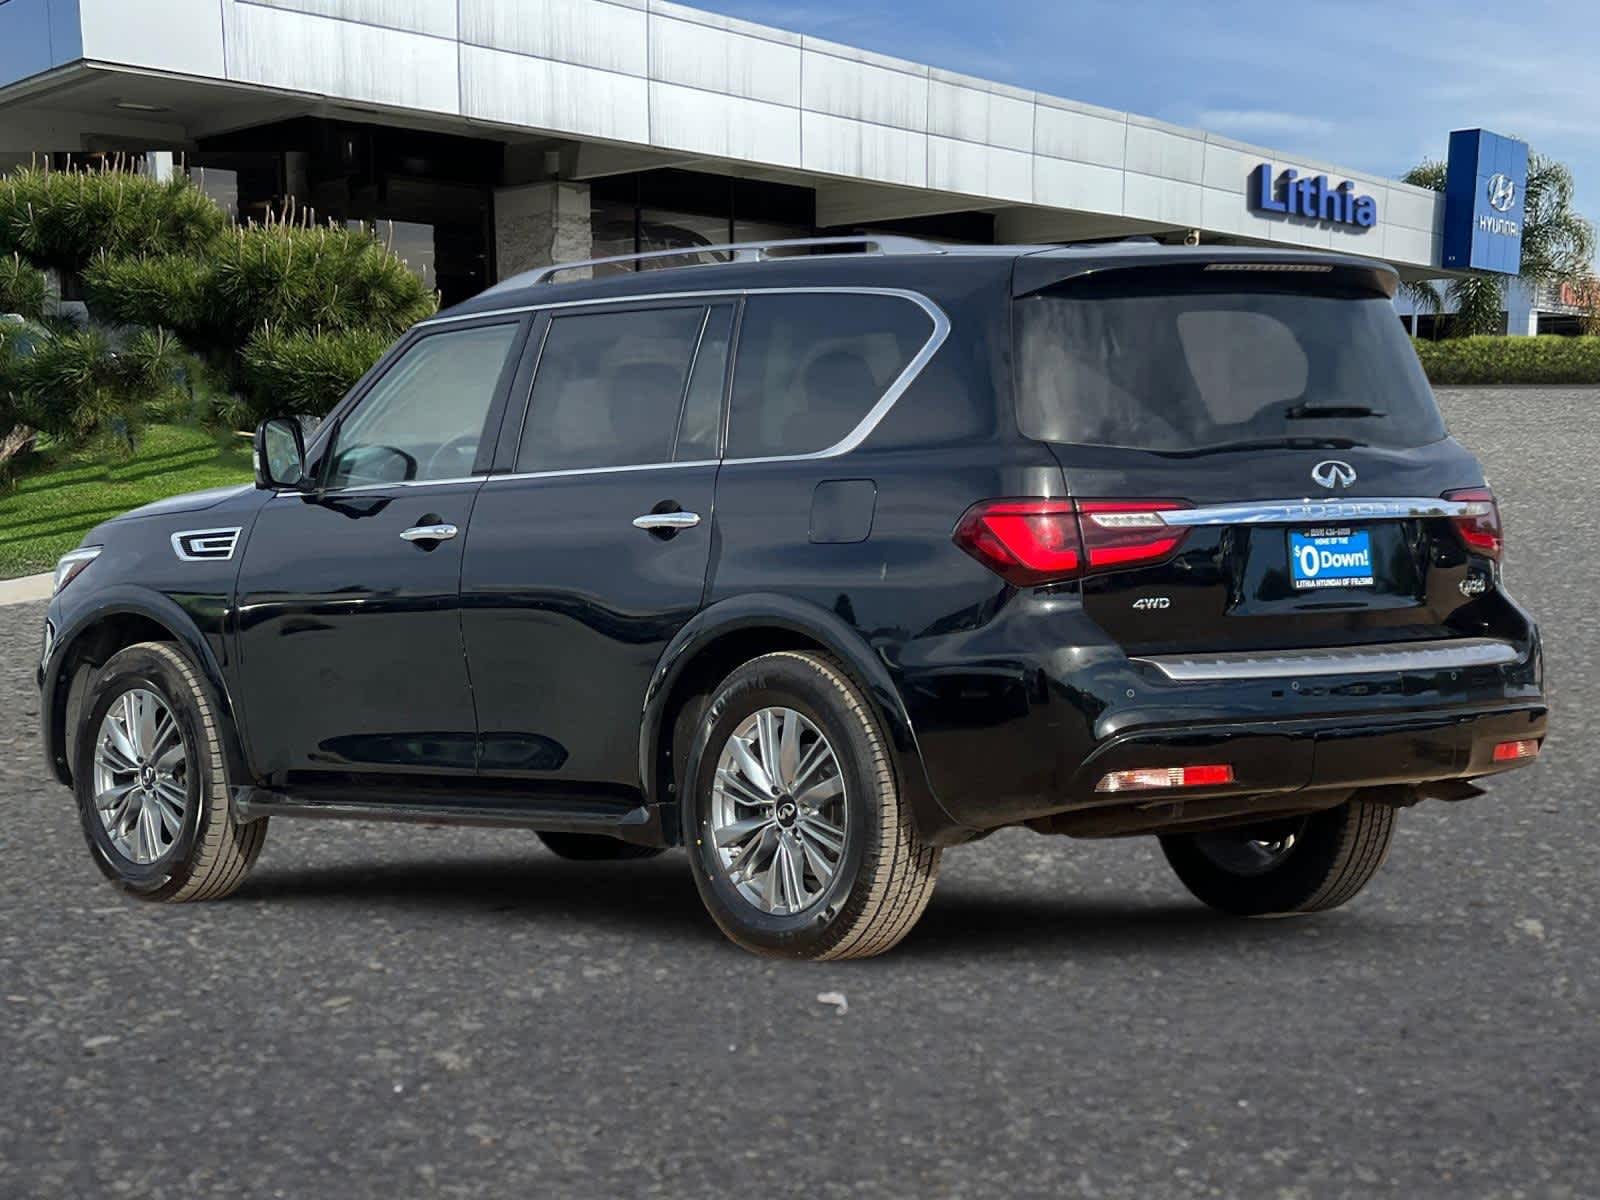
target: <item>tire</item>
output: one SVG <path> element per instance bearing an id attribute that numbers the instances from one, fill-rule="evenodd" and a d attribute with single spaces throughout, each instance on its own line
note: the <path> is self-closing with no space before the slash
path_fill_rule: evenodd
<path id="1" fill-rule="evenodd" d="M 722 932 L 742 948 L 761 955 L 800 959 L 866 958 L 889 950 L 908 934 L 926 908 L 936 881 L 941 851 L 923 841 L 901 799 L 881 726 L 862 694 L 836 660 L 818 653 L 782 652 L 759 657 L 738 668 L 723 681 L 701 719 L 689 757 L 688 781 L 681 810 L 683 836 L 700 896 Z M 739 772 L 740 799 L 718 763 L 735 754 L 735 737 L 747 754 L 762 755 L 771 744 L 781 787 L 769 806 L 749 785 L 755 777 Z M 758 823 L 760 832 L 734 837 L 733 817 L 742 825 Z M 759 734 L 763 713 L 774 714 L 770 743 Z M 785 770 L 801 783 L 790 796 Z M 772 866 L 757 871 L 770 845 Z M 744 862 L 750 875 L 739 879 Z"/>
<path id="2" fill-rule="evenodd" d="M 145 900 L 178 902 L 218 899 L 234 892 L 259 856 L 268 829 L 265 818 L 242 826 L 233 820 L 225 757 L 214 706 L 196 668 L 176 647 L 165 643 L 141 643 L 116 653 L 91 680 L 75 745 L 74 790 L 83 830 L 93 859 L 104 875 L 120 888 Z M 134 787 L 127 807 L 108 808 L 105 820 L 97 803 L 97 757 L 106 741 L 105 763 L 122 763 L 125 757 L 106 733 L 107 715 L 117 706 L 119 729 L 125 729 L 129 704 L 142 713 L 155 713 L 149 729 L 159 731 L 164 755 L 150 754 L 152 788 Z M 153 804 L 158 791 L 167 802 L 151 810 L 150 836 L 139 819 L 113 820 L 114 816 Z M 113 780 L 112 790 L 128 791 L 118 780 L 146 778 L 139 769 L 101 776 Z M 182 816 L 172 816 L 177 795 L 183 795 Z M 172 756 L 174 743 L 182 750 L 182 762 Z M 112 829 L 136 831 L 121 839 Z M 163 705 L 171 726 L 160 716 Z"/>
<path id="3" fill-rule="evenodd" d="M 664 852 L 664 848 L 630 843 L 602 835 L 555 832 L 539 832 L 538 837 L 551 852 L 561 858 L 574 861 L 605 861 L 638 860 L 656 857 Z"/>
<path id="4" fill-rule="evenodd" d="M 1301 818 L 1209 834 L 1203 833 L 1165 835 L 1159 840 L 1170 865 L 1191 894 L 1213 908 L 1236 916 L 1252 916 L 1306 913 L 1336 908 L 1354 897 L 1371 880 L 1385 860 L 1397 824 L 1395 807 L 1359 799 Z M 1280 842 L 1291 834 L 1293 842 L 1278 852 L 1263 848 Z"/>

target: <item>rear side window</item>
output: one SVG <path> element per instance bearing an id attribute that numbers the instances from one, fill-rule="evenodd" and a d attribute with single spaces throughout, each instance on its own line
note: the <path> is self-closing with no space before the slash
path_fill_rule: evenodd
<path id="1" fill-rule="evenodd" d="M 539 362 L 515 469 L 526 472 L 672 462 L 687 388 L 707 315 L 705 305 L 685 307 L 558 316 L 552 319 Z"/>
<path id="2" fill-rule="evenodd" d="M 1441 439 L 1446 433 L 1430 388 L 1390 301 L 1380 294 L 1349 288 L 1189 277 L 1182 280 L 1103 277 L 1066 284 L 1017 301 L 1018 420 L 1024 434 L 1044 441 L 1174 451 L 1204 449 L 1242 442 L 1337 438 L 1386 447 L 1412 447 Z"/>
<path id="3" fill-rule="evenodd" d="M 749 296 L 740 330 L 729 422 L 727 458 L 745 458 L 803 454 L 823 450 L 845 438 L 860 423 L 926 343 L 934 330 L 931 317 L 915 302 L 896 296 L 850 293 L 799 293 Z"/>

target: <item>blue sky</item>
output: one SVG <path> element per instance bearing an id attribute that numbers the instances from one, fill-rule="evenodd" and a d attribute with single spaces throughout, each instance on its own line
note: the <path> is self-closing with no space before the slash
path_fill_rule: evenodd
<path id="1" fill-rule="evenodd" d="M 1478 126 L 1527 139 L 1534 148 L 1570 163 L 1578 178 L 1580 208 L 1593 220 L 1600 215 L 1600 0 L 1519 0 L 1515 4 L 1373 0 L 975 0 L 690 0 L 695 6 L 1090 103 L 1131 111 L 1392 177 L 1425 156 L 1444 157 L 1449 130 Z"/>

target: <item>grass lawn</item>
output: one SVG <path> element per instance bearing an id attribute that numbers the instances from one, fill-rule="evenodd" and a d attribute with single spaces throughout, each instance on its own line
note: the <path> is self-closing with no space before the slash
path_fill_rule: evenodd
<path id="1" fill-rule="evenodd" d="M 135 456 L 109 466 L 84 454 L 55 456 L 49 450 L 34 459 L 14 486 L 0 491 L 0 579 L 51 570 L 59 555 L 75 547 L 86 532 L 101 521 L 148 502 L 186 492 L 247 482 L 253 478 L 250 441 L 231 435 L 222 438 L 205 431 L 178 426 L 152 425 L 143 430 Z"/>

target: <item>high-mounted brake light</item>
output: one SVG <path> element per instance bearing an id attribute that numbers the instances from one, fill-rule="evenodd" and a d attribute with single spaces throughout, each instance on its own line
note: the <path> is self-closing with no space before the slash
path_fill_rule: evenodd
<path id="1" fill-rule="evenodd" d="M 1495 560 L 1500 559 L 1503 551 L 1503 531 L 1497 503 L 1493 491 L 1486 487 L 1456 490 L 1444 493 L 1444 499 L 1467 504 L 1467 513 L 1451 518 L 1458 535 L 1470 550 Z"/>
<path id="2" fill-rule="evenodd" d="M 1167 500 L 1064 500 L 1018 499 L 983 501 L 968 509 L 952 535 L 958 546 L 1011 583 L 1024 587 L 1069 580 L 1091 572 L 1157 564 L 1174 554 L 1188 531 L 1166 524 L 1160 513 L 1186 507 L 1182 502 Z"/>
<path id="3" fill-rule="evenodd" d="M 1135 769 L 1108 773 L 1096 784 L 1095 792 L 1117 792 L 1230 785 L 1236 780 L 1230 764 L 1206 764 L 1189 766 Z"/>

